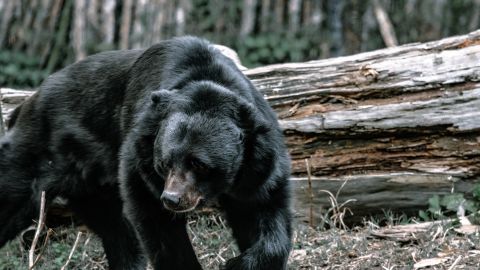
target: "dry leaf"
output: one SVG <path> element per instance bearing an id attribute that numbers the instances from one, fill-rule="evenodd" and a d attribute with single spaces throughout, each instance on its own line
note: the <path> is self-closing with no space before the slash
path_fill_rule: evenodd
<path id="1" fill-rule="evenodd" d="M 418 269 L 436 265 L 441 264 L 448 260 L 448 258 L 431 258 L 427 259 L 423 259 L 418 262 L 414 264 L 414 269 Z"/>

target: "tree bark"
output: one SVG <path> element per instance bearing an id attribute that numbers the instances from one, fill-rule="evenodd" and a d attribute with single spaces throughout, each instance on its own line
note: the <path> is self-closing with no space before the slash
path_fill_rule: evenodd
<path id="1" fill-rule="evenodd" d="M 479 27 L 480 7 L 480 0 L 475 0 L 473 3 L 473 10 L 469 25 L 469 31 L 473 31 Z"/>
<path id="2" fill-rule="evenodd" d="M 120 48 L 123 49 L 128 49 L 129 47 L 130 27 L 131 23 L 132 7 L 132 0 L 125 0 L 124 2 L 123 0 L 122 15 L 120 33 Z"/>
<path id="3" fill-rule="evenodd" d="M 43 67 L 49 61 L 48 57 L 49 57 L 52 45 L 54 42 L 57 33 L 55 31 L 55 27 L 60 19 L 59 13 L 61 13 L 61 9 L 64 4 L 64 0 L 60 0 L 56 1 L 53 1 L 52 6 L 48 8 L 46 27 L 46 32 L 50 34 L 45 37 L 42 41 L 44 45 L 40 49 L 41 53 L 42 65 Z"/>
<path id="4" fill-rule="evenodd" d="M 18 50 L 23 47 L 27 44 L 31 44 L 32 40 L 31 39 L 31 35 L 29 35 L 29 29 L 32 29 L 32 26 L 34 19 L 37 15 L 39 11 L 39 1 L 37 0 L 31 0 L 33 1 L 29 1 L 28 6 L 30 10 L 23 13 L 24 14 L 22 19 L 23 21 L 18 25 L 21 25 L 18 30 L 17 33 L 17 41 L 12 44 L 15 49 Z"/>
<path id="5" fill-rule="evenodd" d="M 167 16 L 166 12 L 160 12 L 156 14 L 153 14 L 152 18 L 151 35 L 151 44 L 157 43 L 159 42 L 166 36 L 164 32 L 165 32 L 165 25 L 167 22 Z M 155 10 L 167 10 L 168 4 L 166 0 L 157 0 L 154 5 Z"/>
<path id="6" fill-rule="evenodd" d="M 0 137 L 2 137 L 4 135 L 5 131 L 3 116 L 3 113 L 0 113 Z M 1 96 L 2 98 L 1 92 L 0 95 L 0 112 L 3 112 L 2 107 Z"/>
<path id="7" fill-rule="evenodd" d="M 240 31 L 240 37 L 244 38 L 245 37 L 249 35 L 253 30 L 255 23 L 255 9 L 257 2 L 257 0 L 244 0 L 243 3 L 242 13 L 242 17 Z"/>
<path id="8" fill-rule="evenodd" d="M 389 18 L 387 13 L 380 2 L 380 0 L 372 0 L 374 7 L 374 11 L 382 37 L 386 46 L 389 47 L 393 47 L 398 45 L 398 42 L 396 37 L 395 30 L 391 21 Z"/>
<path id="9" fill-rule="evenodd" d="M 274 24 L 273 26 L 277 28 L 275 29 L 283 29 L 284 25 L 284 15 L 285 17 L 284 11 L 285 1 L 287 0 L 277 0 L 279 1 L 275 1 L 274 10 Z"/>
<path id="10" fill-rule="evenodd" d="M 289 8 L 289 28 L 292 34 L 297 32 L 299 28 L 300 24 L 300 13 L 302 1 L 300 0 L 290 0 L 289 3 L 288 10 Z"/>
<path id="11" fill-rule="evenodd" d="M 320 28 L 322 22 L 324 18 L 323 17 L 321 3 L 322 2 L 318 1 L 313 0 L 311 4 L 312 8 L 311 12 L 311 16 L 309 18 L 305 20 L 307 22 L 306 25 L 312 25 L 317 28 Z"/>
<path id="12" fill-rule="evenodd" d="M 46 22 L 50 11 L 50 7 L 52 4 L 50 0 L 41 0 L 38 9 L 35 19 L 32 26 L 33 32 L 31 41 L 28 45 L 27 51 L 29 55 L 33 55 L 40 51 L 41 47 L 45 45 L 46 26 Z"/>
<path id="13" fill-rule="evenodd" d="M 86 0 L 75 0 L 74 3 L 74 19 L 72 33 L 73 41 L 73 45 L 75 56 L 75 61 L 80 61 L 86 57 L 85 45 L 86 25 Z"/>
<path id="14" fill-rule="evenodd" d="M 59 22 L 58 31 L 56 32 L 53 47 L 48 57 L 48 61 L 46 65 L 46 70 L 50 73 L 54 71 L 59 63 L 61 57 L 61 53 L 62 49 L 66 47 L 67 41 L 68 29 L 70 24 L 72 11 L 73 7 L 73 0 L 65 0 L 65 1 L 61 10 L 60 20 Z"/>
<path id="15" fill-rule="evenodd" d="M 338 203 L 355 200 L 347 205 L 357 217 L 380 213 L 384 208 L 411 214 L 425 207 L 429 198 L 434 194 L 443 194 L 452 192 L 469 192 L 480 179 L 480 52 L 480 30 L 470 34 L 422 44 L 413 44 L 349 56 L 317 61 L 267 66 L 249 70 L 245 72 L 270 103 L 278 114 L 292 158 L 293 183 L 296 191 L 296 209 L 302 217 L 308 215 L 309 196 L 305 158 L 310 160 L 313 182 L 315 214 L 321 216 L 319 209 L 329 207 L 329 198 L 321 189 L 329 190 L 335 194 L 342 184 L 347 181 L 339 195 Z"/>
<path id="16" fill-rule="evenodd" d="M 373 11 L 373 7 L 369 5 L 368 5 L 363 15 L 362 16 L 362 21 L 361 40 L 360 49 L 362 52 L 367 51 L 369 50 L 369 46 L 370 32 L 376 25 L 376 22 L 374 18 Z"/>
<path id="17" fill-rule="evenodd" d="M 87 13 L 86 16 L 88 19 L 88 24 L 96 31 L 98 31 L 99 23 L 99 19 L 98 15 L 99 9 L 100 4 L 101 4 L 99 0 L 91 0 L 89 1 L 88 2 L 88 7 L 86 13 Z"/>
<path id="18" fill-rule="evenodd" d="M 262 0 L 261 3 L 261 9 L 260 16 L 259 21 L 260 19 L 260 32 L 264 33 L 270 30 L 271 29 L 271 25 L 272 15 L 270 14 L 274 11 L 272 11 L 271 0 Z"/>
<path id="19" fill-rule="evenodd" d="M 15 0 L 6 0 L 6 2 L 1 14 L 2 14 L 2 17 L 0 27 L 0 47 L 3 47 L 7 41 L 7 40 L 9 29 L 15 8 L 17 1 Z"/>
<path id="20" fill-rule="evenodd" d="M 188 11 L 188 7 L 189 3 L 185 0 L 180 0 L 177 4 L 177 6 L 175 10 L 175 26 L 176 24 L 175 35 L 177 36 L 181 36 L 185 34 L 186 15 Z"/>
<path id="21" fill-rule="evenodd" d="M 272 65 L 244 71 L 277 113 L 292 160 L 292 183 L 295 193 L 294 200 L 296 215 L 305 220 L 319 220 L 323 214 L 321 210 L 331 207 L 329 198 L 325 190 L 338 195 L 338 204 L 351 201 L 345 205 L 355 214 L 349 220 L 355 222 L 367 215 L 382 214 L 384 209 L 413 214 L 427 206 L 429 198 L 436 194 L 446 194 L 452 192 L 470 192 L 474 185 L 480 181 L 480 55 L 480 30 L 469 34 L 421 44 L 412 44 L 349 56 L 309 62 Z M 26 94 L 2 89 L 4 103 L 7 111 L 24 98 Z M 307 173 L 306 158 L 310 164 L 311 174 Z M 308 181 L 309 175 L 311 179 L 310 188 Z"/>
<path id="22" fill-rule="evenodd" d="M 104 2 L 102 6 L 102 24 L 103 42 L 107 44 L 112 44 L 114 40 L 115 24 L 115 13 L 116 1 L 114 0 L 104 0 Z"/>
<path id="23" fill-rule="evenodd" d="M 345 4 L 345 0 L 328 0 L 327 4 L 328 10 L 328 17 L 327 15 L 329 29 L 331 32 L 331 46 L 330 50 L 331 56 L 335 56 L 333 57 L 344 55 L 344 36 L 343 31 L 344 33 L 344 28 L 342 19 L 342 15 L 344 11 Z"/>

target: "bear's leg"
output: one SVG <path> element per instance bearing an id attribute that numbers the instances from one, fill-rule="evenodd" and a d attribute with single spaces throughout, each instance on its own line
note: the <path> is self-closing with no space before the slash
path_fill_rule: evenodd
<path id="1" fill-rule="evenodd" d="M 28 196 L 24 198 L 15 198 L 13 201 L 12 198 L 8 198 L 2 193 L 0 200 L 0 247 L 4 246 L 7 242 L 13 239 L 22 231 L 32 224 L 32 220 L 39 219 L 34 216 L 38 214 L 38 210 L 30 200 Z"/>
<path id="2" fill-rule="evenodd" d="M 107 189 L 103 190 L 99 188 L 98 193 L 91 193 L 81 197 L 69 198 L 69 205 L 76 215 L 96 234 L 102 239 L 103 246 L 109 263 L 109 269 L 115 270 L 146 269 L 146 261 L 143 256 L 134 230 L 126 219 L 122 213 L 122 202 L 118 196 L 118 191 Z"/>
<path id="3" fill-rule="evenodd" d="M 178 269 L 193 270 L 202 269 L 198 261 L 187 233 L 185 218 L 168 214 L 165 215 L 155 216 L 156 213 L 151 213 L 140 220 L 141 224 L 138 229 L 142 242 L 152 264 L 156 270 L 165 269 Z"/>
<path id="4" fill-rule="evenodd" d="M 181 214 L 175 214 L 165 209 L 161 201 L 155 197 L 148 189 L 140 178 L 136 173 L 131 172 L 129 179 L 123 183 L 122 189 L 125 201 L 124 210 L 129 219 L 135 227 L 140 238 L 141 243 L 148 256 L 150 261 L 156 270 L 165 269 L 172 269 L 193 270 L 202 269 L 191 244 L 187 231 L 185 217 Z"/>
<path id="5" fill-rule="evenodd" d="M 38 220 L 39 205 L 40 197 L 36 198 L 34 194 L 37 180 L 32 171 L 34 166 L 30 163 L 25 162 L 26 157 L 33 156 L 20 149 L 13 148 L 10 138 L 2 137 L 0 140 L 0 247 L 4 246 L 7 242 L 13 239 L 23 230 L 32 224 L 32 220 Z"/>
<path id="6" fill-rule="evenodd" d="M 249 269 L 262 270 L 285 270 L 291 246 L 291 215 L 286 202 L 280 199 L 266 204 L 255 203 L 251 204 L 235 200 L 225 200 L 223 205 L 226 215 L 228 223 L 232 229 L 234 238 L 235 238 L 241 252 L 240 256 L 230 259 L 227 263 L 224 269 L 229 270 L 245 270 Z"/>

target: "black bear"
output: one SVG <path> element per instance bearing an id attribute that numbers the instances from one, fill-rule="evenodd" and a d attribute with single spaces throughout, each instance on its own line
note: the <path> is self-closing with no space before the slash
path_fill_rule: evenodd
<path id="1" fill-rule="evenodd" d="M 102 239 L 111 269 L 142 269 L 145 265 L 144 253 L 155 269 L 201 269 L 186 231 L 186 215 L 201 204 L 216 204 L 225 215 L 241 252 L 239 256 L 228 260 L 224 269 L 285 269 L 291 245 L 291 225 L 288 154 L 275 115 L 261 95 L 231 61 L 205 40 L 190 36 L 164 41 L 145 50 L 113 51 L 93 55 L 50 76 L 32 97 L 15 110 L 8 132 L 0 141 L 0 247 L 13 238 L 36 217 L 41 191 L 46 191 L 48 203 L 57 196 L 65 198 L 73 212 Z"/>

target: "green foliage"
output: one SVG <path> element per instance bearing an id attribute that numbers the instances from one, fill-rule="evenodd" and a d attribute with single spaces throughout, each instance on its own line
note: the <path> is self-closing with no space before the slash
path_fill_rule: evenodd
<path id="1" fill-rule="evenodd" d="M 51 269 L 60 269 L 64 265 L 68 258 L 71 248 L 71 243 L 61 242 L 51 242 L 46 251 L 43 255 L 41 260 L 39 264 L 40 269 L 48 270 Z M 28 251 L 21 245 L 17 241 L 13 241 L 4 247 L 4 256 L 0 256 L 0 269 L 28 269 Z M 72 259 L 72 265 L 78 260 L 80 255 L 78 252 L 73 254 Z"/>
<path id="2" fill-rule="evenodd" d="M 21 247 L 17 243 L 12 241 L 2 248 L 2 254 L 4 256 L 0 256 L 0 269 L 28 269 L 27 256 L 28 256 L 26 252 L 22 252 Z"/>
<path id="3" fill-rule="evenodd" d="M 41 234 L 40 242 L 37 246 L 36 256 L 40 256 L 36 265 L 35 269 L 48 270 L 58 270 L 67 262 L 76 238 L 76 228 L 60 228 L 56 229 L 54 234 L 50 236 L 49 240 L 46 246 L 41 246 L 44 240 L 45 234 Z M 93 267 L 106 262 L 101 241 L 96 237 L 88 233 L 82 235 L 79 240 L 78 245 L 74 251 L 71 259 L 68 265 L 67 269 L 98 269 Z M 21 236 L 10 242 L 0 250 L 0 270 L 15 269 L 28 269 L 28 254 L 30 246 L 27 243 L 23 242 Z"/>
<path id="4" fill-rule="evenodd" d="M 236 45 L 239 56 L 245 66 L 252 67 L 274 63 L 291 62 L 298 62 L 307 59 L 311 53 L 312 48 L 316 47 L 306 35 L 293 35 L 284 32 L 280 33 L 271 33 L 255 36 L 250 36 L 241 41 Z"/>
<path id="5" fill-rule="evenodd" d="M 419 211 L 419 216 L 424 220 L 434 220 L 443 219 L 448 217 L 455 216 L 459 208 L 462 207 L 465 211 L 465 215 L 471 214 L 476 215 L 480 209 L 480 184 L 475 185 L 470 194 L 454 193 L 449 194 L 440 196 L 439 195 L 435 195 L 428 200 L 429 205 L 428 209 L 424 211 L 422 210 Z"/>
<path id="6" fill-rule="evenodd" d="M 34 87 L 40 84 L 41 81 L 47 76 L 47 72 L 39 68 L 40 64 L 40 59 L 37 57 L 30 56 L 24 53 L 5 50 L 1 50 L 0 53 L 0 86 L 15 87 Z"/>

